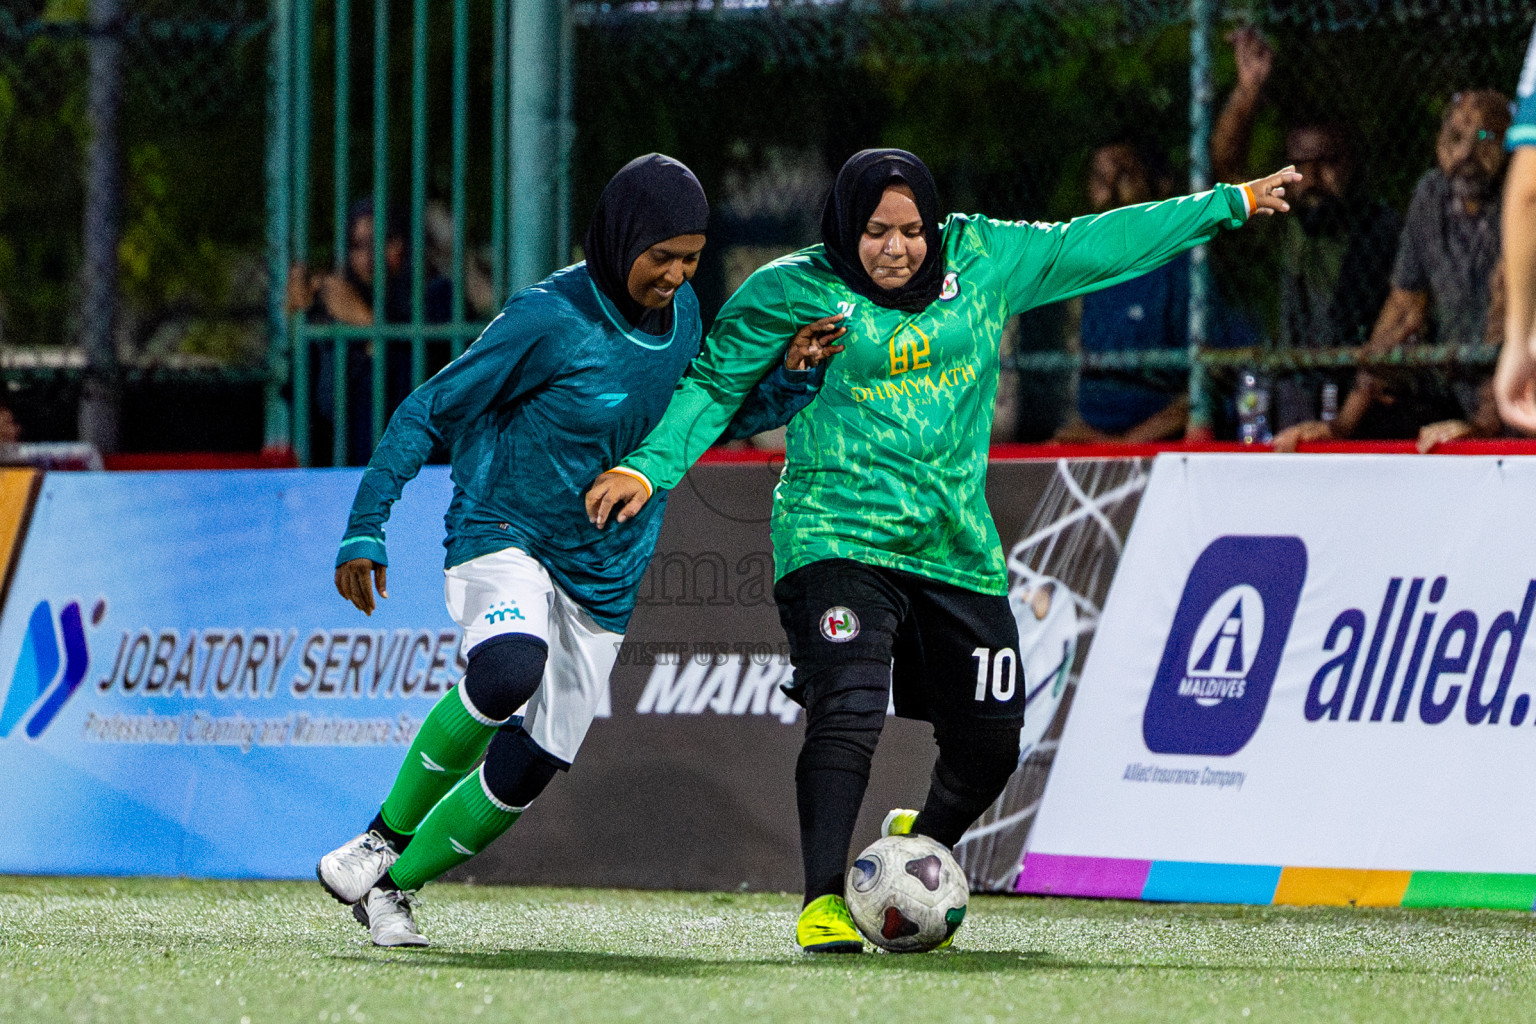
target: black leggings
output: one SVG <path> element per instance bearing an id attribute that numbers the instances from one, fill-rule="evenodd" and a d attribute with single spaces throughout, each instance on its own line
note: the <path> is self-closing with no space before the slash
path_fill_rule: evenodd
<path id="1" fill-rule="evenodd" d="M 901 571 L 873 567 L 849 560 L 827 560 L 804 567 L 781 579 L 775 591 L 797 675 L 791 692 L 807 709 L 806 733 L 795 771 L 807 903 L 821 895 L 841 894 L 849 847 L 890 696 L 899 714 L 932 721 L 939 750 L 928 795 L 913 829 L 951 847 L 1001 793 L 1017 766 L 1025 687 L 1017 672 L 1017 627 L 1005 598 L 972 592 Z M 996 683 L 976 697 L 977 651 L 985 651 L 987 666 L 1000 663 Z"/>

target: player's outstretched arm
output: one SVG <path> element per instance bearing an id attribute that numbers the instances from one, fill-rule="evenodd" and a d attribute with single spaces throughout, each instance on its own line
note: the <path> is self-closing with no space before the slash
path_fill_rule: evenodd
<path id="1" fill-rule="evenodd" d="M 969 220 L 1001 272 L 1010 311 L 1017 312 L 1115 285 L 1160 267 L 1187 250 L 1211 240 L 1220 230 L 1239 228 L 1254 217 L 1289 212 L 1285 187 L 1301 179 L 1300 173 L 1289 167 L 1242 185 L 1220 184 L 1210 191 L 1121 208 L 1060 223 L 1008 223 L 981 218 Z"/>
<path id="2" fill-rule="evenodd" d="M 365 558 L 356 558 L 343 563 L 335 569 L 335 584 L 340 595 L 366 614 L 370 616 L 375 607 L 373 591 L 376 585 L 379 597 L 387 599 L 386 572 L 387 566 Z"/>

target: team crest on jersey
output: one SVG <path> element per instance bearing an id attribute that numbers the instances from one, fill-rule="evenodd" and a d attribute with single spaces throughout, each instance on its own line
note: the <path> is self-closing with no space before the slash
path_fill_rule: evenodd
<path id="1" fill-rule="evenodd" d="M 859 632 L 859 621 L 854 612 L 844 606 L 833 606 L 825 611 L 820 618 L 820 629 L 823 636 L 834 643 L 846 642 L 854 638 Z"/>
<path id="2" fill-rule="evenodd" d="M 958 296 L 960 289 L 958 281 L 958 274 L 955 272 L 949 272 L 943 280 L 939 297 L 940 301 L 948 301 L 953 299 Z"/>

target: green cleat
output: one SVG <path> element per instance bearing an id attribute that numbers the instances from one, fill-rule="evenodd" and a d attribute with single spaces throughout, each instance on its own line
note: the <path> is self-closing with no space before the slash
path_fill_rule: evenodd
<path id="1" fill-rule="evenodd" d="M 854 924 L 843 896 L 825 895 L 814 900 L 801 911 L 796 925 L 796 940 L 803 952 L 810 954 L 834 953 L 838 954 L 863 953 L 863 937 Z"/>

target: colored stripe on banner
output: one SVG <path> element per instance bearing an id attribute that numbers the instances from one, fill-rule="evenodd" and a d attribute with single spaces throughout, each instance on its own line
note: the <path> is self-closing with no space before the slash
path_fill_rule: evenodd
<path id="1" fill-rule="evenodd" d="M 1404 907 L 1462 907 L 1523 910 L 1531 910 L 1536 900 L 1536 875 L 1439 872 L 1414 872 L 1402 901 Z"/>
<path id="2" fill-rule="evenodd" d="M 1536 874 L 1511 874 L 1289 867 L 1091 857 L 1028 852 L 1014 891 L 1026 894 L 1184 902 L 1382 907 L 1446 907 L 1527 910 L 1536 909 Z"/>
<path id="3" fill-rule="evenodd" d="M 1271 904 L 1283 870 L 1278 866 L 1264 866 L 1172 861 L 1153 861 L 1141 899 L 1154 901 Z"/>
<path id="4" fill-rule="evenodd" d="M 1134 899 L 1141 898 L 1152 862 L 1147 860 L 1136 860 L 1028 853 L 1016 887 L 1016 892 L 1049 895 L 1083 896 L 1101 898 Z"/>
<path id="5" fill-rule="evenodd" d="M 22 538 L 22 529 L 28 513 L 35 482 L 39 475 L 34 469 L 15 468 L 11 469 L 0 469 L 0 597 L 3 597 L 3 584 L 7 580 Z"/>
<path id="6" fill-rule="evenodd" d="M 1401 905 L 1412 876 L 1412 872 L 1377 870 L 1285 867 L 1282 872 L 1280 882 L 1273 899 L 1274 904 L 1379 907 L 1393 907 Z"/>

